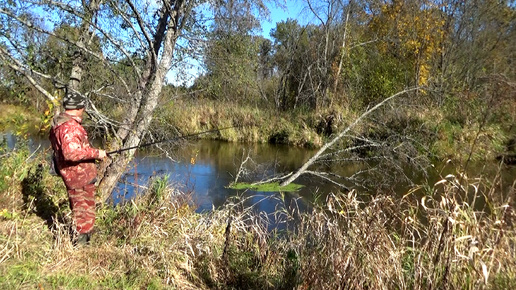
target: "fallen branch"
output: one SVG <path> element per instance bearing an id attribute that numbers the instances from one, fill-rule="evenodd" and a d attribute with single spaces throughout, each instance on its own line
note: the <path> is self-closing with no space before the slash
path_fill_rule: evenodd
<path id="1" fill-rule="evenodd" d="M 407 93 L 413 91 L 419 90 L 419 87 L 413 87 L 415 88 L 410 88 L 397 93 L 385 99 L 384 100 L 365 112 L 359 117 L 356 120 L 329 142 L 324 145 L 319 151 L 304 164 L 293 174 L 286 180 L 280 183 L 280 186 L 286 186 L 291 183 L 298 178 L 301 174 L 307 173 L 308 167 L 315 163 L 326 150 L 330 148 L 349 132 L 355 126 L 366 117 L 389 101 L 399 96 Z"/>

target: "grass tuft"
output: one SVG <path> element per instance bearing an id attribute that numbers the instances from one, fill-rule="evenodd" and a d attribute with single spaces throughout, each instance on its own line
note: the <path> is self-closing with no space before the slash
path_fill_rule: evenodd
<path id="1" fill-rule="evenodd" d="M 307 212 L 300 212 L 295 200 L 290 203 L 280 199 L 278 210 L 271 215 L 256 212 L 254 208 L 248 206 L 250 197 L 230 198 L 222 208 L 202 214 L 196 213 L 190 197 L 170 186 L 166 175 L 149 180 L 149 190 L 132 200 L 116 206 L 99 205 L 94 233 L 90 247 L 74 247 L 70 240 L 70 214 L 63 185 L 59 179 L 48 175 L 43 156 L 37 153 L 29 159 L 22 149 L 12 152 L 2 163 L 3 173 L 11 177 L 1 192 L 0 237 L 0 289 L 20 288 L 99 289 L 109 288 L 186 289 L 336 289 L 344 288 L 399 289 L 513 288 L 516 283 L 516 215 L 513 209 L 514 188 L 509 192 L 501 192 L 500 178 L 468 177 L 459 173 L 451 174 L 434 184 L 423 184 L 414 188 L 402 198 L 378 193 L 373 194 L 366 203 L 357 192 L 329 194 Z"/>

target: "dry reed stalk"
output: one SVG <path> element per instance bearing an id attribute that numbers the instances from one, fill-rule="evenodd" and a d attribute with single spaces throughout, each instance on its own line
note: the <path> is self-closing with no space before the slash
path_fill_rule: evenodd
<path id="1" fill-rule="evenodd" d="M 16 218 L 0 220 L 0 273 L 9 273 L 10 266 L 33 264 L 36 280 L 25 281 L 21 286 L 34 286 L 35 281 L 47 281 L 44 286 L 52 286 L 50 278 L 65 274 L 71 277 L 85 277 L 93 281 L 129 281 L 133 287 L 148 287 L 148 281 L 155 280 L 160 286 L 184 289 L 233 288 L 266 289 L 352 289 L 372 288 L 376 289 L 495 288 L 506 288 L 516 283 L 516 237 L 514 228 L 513 191 L 502 194 L 497 188 L 501 179 L 492 179 L 489 184 L 483 179 L 448 176 L 433 185 L 416 187 L 402 198 L 377 194 L 365 203 L 356 192 L 330 194 L 324 202 L 302 213 L 298 203 L 288 204 L 278 196 L 281 207 L 271 215 L 254 212 L 253 197 L 238 197 L 231 199 L 220 209 L 205 214 L 196 214 L 187 196 L 178 195 L 177 191 L 162 187 L 159 193 L 151 183 L 147 192 L 131 202 L 114 208 L 104 207 L 98 209 L 97 232 L 90 247 L 74 248 L 71 243 L 67 225 L 55 220 L 51 229 L 39 218 L 32 213 L 31 203 L 23 211 L 15 204 L 9 211 L 18 213 Z M 272 221 L 285 225 L 283 229 L 269 230 Z M 487 210 L 478 210 L 476 204 L 484 200 Z M 231 230 L 225 230 L 231 218 Z"/>

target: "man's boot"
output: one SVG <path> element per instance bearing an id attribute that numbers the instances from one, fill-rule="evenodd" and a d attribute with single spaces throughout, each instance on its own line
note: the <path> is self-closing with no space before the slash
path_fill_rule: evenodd
<path id="1" fill-rule="evenodd" d="M 77 241 L 77 245 L 83 246 L 86 245 L 90 245 L 91 233 L 82 233 L 78 235 Z"/>

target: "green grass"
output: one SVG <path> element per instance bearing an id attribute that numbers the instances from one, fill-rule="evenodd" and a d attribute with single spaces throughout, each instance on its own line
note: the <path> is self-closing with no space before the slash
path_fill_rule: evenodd
<path id="1" fill-rule="evenodd" d="M 510 209 L 513 203 L 500 195 L 496 177 L 488 183 L 481 178 L 461 178 L 449 177 L 434 185 L 424 185 L 401 198 L 377 193 L 364 203 L 356 192 L 329 194 L 325 200 L 313 205 L 312 211 L 301 213 L 283 204 L 274 215 L 284 222 L 296 220 L 286 231 L 270 231 L 268 217 L 245 207 L 246 199 L 231 198 L 220 209 L 207 213 L 197 214 L 188 196 L 166 185 L 167 176 L 157 177 L 149 181 L 149 190 L 130 202 L 116 206 L 98 205 L 96 231 L 90 247 L 73 248 L 66 230 L 66 195 L 57 179 L 35 169 L 44 159 L 37 156 L 21 163 L 20 167 L 9 166 L 5 174 L 16 174 L 1 194 L 7 197 L 1 202 L 0 229 L 0 288 L 100 289 L 107 288 L 143 289 L 334 289 L 340 286 L 407 289 L 441 287 L 450 289 L 463 288 L 505 288 L 514 286 L 516 279 L 516 246 L 515 216 Z M 473 204 L 464 203 L 461 188 L 476 188 L 492 209 L 488 212 L 475 212 Z M 63 216 L 51 228 L 46 225 L 42 208 Z M 417 190 L 427 190 L 423 207 Z M 258 190 L 278 189 L 278 184 L 268 184 Z M 22 188 L 32 199 L 23 198 Z M 23 154 L 19 150 L 12 155 Z M 246 188 L 250 184 L 238 184 Z"/>
<path id="2" fill-rule="evenodd" d="M 259 184 L 254 184 L 243 182 L 234 183 L 229 185 L 228 188 L 239 190 L 249 189 L 254 191 L 265 192 L 294 192 L 299 190 L 304 187 L 303 185 L 292 183 L 286 186 L 280 186 L 278 182 L 274 182 Z"/>

